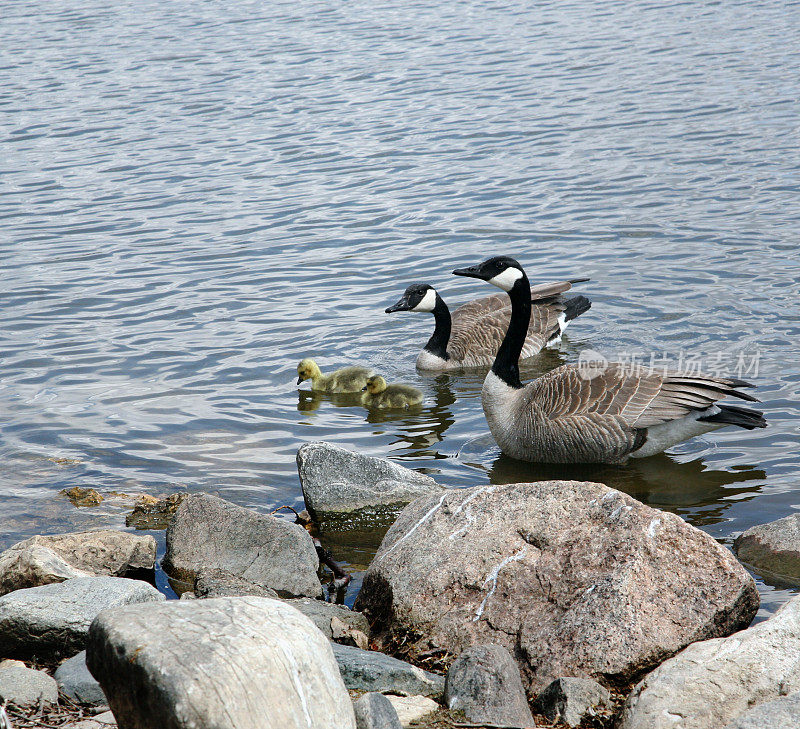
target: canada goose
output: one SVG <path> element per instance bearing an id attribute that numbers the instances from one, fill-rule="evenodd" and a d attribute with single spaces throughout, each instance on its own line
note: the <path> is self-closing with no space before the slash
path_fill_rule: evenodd
<path id="1" fill-rule="evenodd" d="M 487 366 L 492 363 L 507 328 L 511 310 L 509 299 L 501 294 L 481 298 L 460 306 L 451 314 L 447 305 L 435 289 L 427 284 L 413 284 L 408 287 L 399 301 L 386 309 L 386 313 L 401 311 L 432 312 L 435 318 L 434 333 L 416 358 L 416 366 L 423 370 L 450 370 L 464 367 Z M 565 299 L 561 294 L 569 290 L 574 283 L 585 282 L 589 278 L 582 278 L 530 287 L 530 295 L 533 305 L 529 325 L 521 353 L 523 358 L 538 354 L 542 349 L 559 341 L 569 322 L 590 308 L 591 302 L 583 295 Z"/>
<path id="2" fill-rule="evenodd" d="M 503 452 L 521 460 L 549 463 L 623 463 L 627 458 L 653 455 L 689 438 L 729 425 L 735 425 L 748 429 L 767 427 L 760 411 L 716 403 L 727 395 L 757 402 L 756 398 L 735 388 L 753 386 L 741 380 L 677 371 L 661 373 L 614 363 L 591 371 L 569 364 L 554 369 L 525 386 L 520 382 L 518 363 L 530 314 L 529 285 L 527 276 L 518 261 L 501 255 L 474 266 L 455 270 L 453 274 L 482 279 L 506 291 L 511 298 L 512 310 L 507 332 L 482 387 L 482 403 L 491 433 Z"/>
<path id="3" fill-rule="evenodd" d="M 371 369 L 357 366 L 348 366 L 335 371 L 327 375 L 323 375 L 319 367 L 313 359 L 305 358 L 297 366 L 298 377 L 297 381 L 298 385 L 306 379 L 310 379 L 313 391 L 332 393 L 360 392 L 373 372 Z"/>
<path id="4" fill-rule="evenodd" d="M 402 408 L 421 404 L 424 394 L 418 389 L 408 385 L 396 384 L 388 385 L 383 377 L 378 374 L 369 378 L 363 390 L 362 403 L 366 408 Z"/>

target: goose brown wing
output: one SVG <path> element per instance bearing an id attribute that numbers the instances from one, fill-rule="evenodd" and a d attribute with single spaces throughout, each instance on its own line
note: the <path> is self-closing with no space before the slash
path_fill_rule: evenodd
<path id="1" fill-rule="evenodd" d="M 717 378 L 700 374 L 675 371 L 659 372 L 647 368 L 613 363 L 590 379 L 585 371 L 574 365 L 565 365 L 551 371 L 529 385 L 527 397 L 539 407 L 549 419 L 558 419 L 585 415 L 619 417 L 630 427 L 645 428 L 680 418 L 695 410 L 705 410 L 717 401 L 730 396 L 752 401 L 757 399 L 738 390 L 751 384 L 732 378 Z"/>

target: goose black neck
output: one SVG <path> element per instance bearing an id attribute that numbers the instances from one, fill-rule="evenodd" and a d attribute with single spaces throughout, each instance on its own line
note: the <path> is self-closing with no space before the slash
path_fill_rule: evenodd
<path id="1" fill-rule="evenodd" d="M 524 275 L 516 281 L 514 286 L 509 293 L 512 305 L 512 310 L 507 332 L 498 350 L 492 369 L 495 375 L 511 387 L 519 389 L 523 387 L 519 375 L 518 361 L 527 335 L 531 314 L 530 284 L 526 276 Z"/>
<path id="2" fill-rule="evenodd" d="M 433 314 L 435 318 L 435 328 L 433 334 L 425 346 L 424 349 L 432 354 L 445 360 L 449 359 L 447 352 L 447 346 L 449 342 L 451 331 L 451 316 L 448 308 L 446 304 L 437 292 Z"/>

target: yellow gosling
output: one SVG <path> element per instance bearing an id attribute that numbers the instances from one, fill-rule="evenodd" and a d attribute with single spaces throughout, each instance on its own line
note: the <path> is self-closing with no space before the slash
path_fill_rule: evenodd
<path id="1" fill-rule="evenodd" d="M 367 380 L 366 385 L 363 389 L 362 400 L 362 405 L 368 408 L 405 408 L 421 404 L 424 394 L 418 389 L 408 385 L 396 384 L 387 385 L 385 379 L 379 375 L 374 375 Z"/>
<path id="2" fill-rule="evenodd" d="M 297 383 L 298 385 L 305 380 L 311 380 L 311 389 L 318 392 L 335 393 L 354 393 L 362 391 L 373 371 L 367 368 L 356 366 L 350 366 L 339 369 L 327 375 L 323 374 L 314 360 L 310 358 L 305 358 L 297 365 L 298 378 Z"/>

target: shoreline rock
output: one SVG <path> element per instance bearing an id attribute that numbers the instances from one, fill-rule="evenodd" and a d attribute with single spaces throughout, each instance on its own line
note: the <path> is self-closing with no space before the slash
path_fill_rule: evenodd
<path id="1" fill-rule="evenodd" d="M 430 477 L 403 467 L 387 459 L 363 455 L 323 442 L 310 442 L 300 447 L 296 456 L 298 472 L 307 509 L 314 519 L 320 521 L 325 519 L 327 515 L 341 515 L 377 507 L 400 507 L 425 494 L 440 492 L 445 489 Z"/>
<path id="2" fill-rule="evenodd" d="M 764 570 L 780 578 L 792 581 L 796 584 L 800 583 L 800 513 L 795 513 L 781 519 L 752 527 L 743 533 L 734 541 L 733 550 L 741 561 L 751 566 L 756 570 Z"/>
<path id="3" fill-rule="evenodd" d="M 241 507 L 214 496 L 196 493 L 183 500 L 167 530 L 166 539 L 167 547 L 162 566 L 169 576 L 192 584 L 200 570 L 208 568 L 222 570 L 260 586 L 271 588 L 283 597 L 318 597 L 324 593 L 317 573 L 319 562 L 311 536 L 299 525 Z"/>
<path id="4" fill-rule="evenodd" d="M 604 485 L 586 482 L 547 481 L 535 483 L 457 489 L 419 499 L 405 508 L 387 534 L 365 576 L 355 607 L 366 613 L 379 637 L 390 647 L 394 640 L 416 639 L 414 651 L 443 650 L 457 654 L 472 645 L 490 642 L 505 646 L 519 661 L 528 695 L 532 698 L 558 677 L 603 678 L 619 683 L 632 680 L 694 641 L 727 635 L 750 624 L 760 601 L 753 580 L 732 554 L 709 536 L 673 514 L 659 511 Z"/>
<path id="5" fill-rule="evenodd" d="M 0 554 L 0 596 L 16 590 L 64 581 L 71 578 L 93 576 L 114 576 L 123 577 L 130 574 L 153 570 L 156 557 L 156 543 L 151 535 L 142 536 L 114 530 L 99 530 L 53 535 L 38 535 L 17 543 Z"/>

